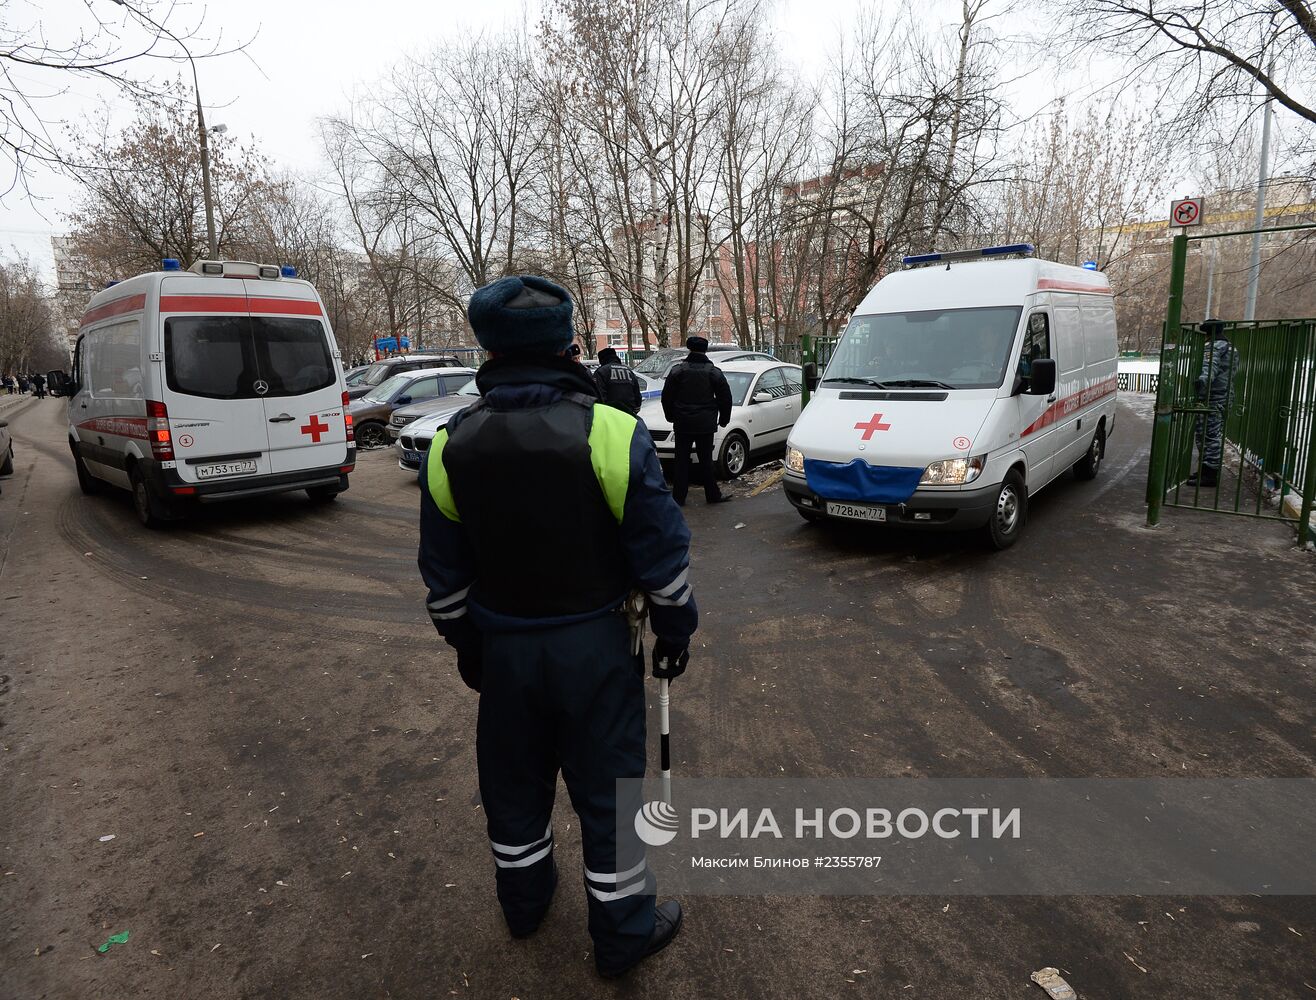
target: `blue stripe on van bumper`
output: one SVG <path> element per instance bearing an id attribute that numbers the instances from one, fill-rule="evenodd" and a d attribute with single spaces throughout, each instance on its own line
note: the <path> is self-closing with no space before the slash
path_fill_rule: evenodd
<path id="1" fill-rule="evenodd" d="M 827 499 L 885 503 L 903 503 L 913 495 L 924 472 L 924 468 L 874 466 L 861 459 L 857 458 L 845 464 L 806 459 L 804 465 L 806 480 L 810 489 L 819 496 Z"/>

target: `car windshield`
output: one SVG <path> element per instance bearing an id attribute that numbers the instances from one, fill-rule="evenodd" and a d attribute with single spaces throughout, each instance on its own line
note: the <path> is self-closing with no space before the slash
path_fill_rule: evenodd
<path id="1" fill-rule="evenodd" d="M 472 378 L 461 387 L 456 391 L 455 395 L 472 396 L 479 396 L 480 392 L 476 384 L 476 379 Z"/>
<path id="2" fill-rule="evenodd" d="M 724 374 L 730 388 L 733 405 L 737 406 L 744 405 L 746 394 L 754 378 L 753 373 L 748 373 L 729 371 Z"/>
<path id="3" fill-rule="evenodd" d="M 364 397 L 376 402 L 388 402 L 395 393 L 410 382 L 411 378 L 409 373 L 395 375 L 371 390 Z"/>
<path id="4" fill-rule="evenodd" d="M 1020 306 L 1003 306 L 854 316 L 825 371 L 824 383 L 852 383 L 885 386 L 929 386 L 953 389 L 998 388 L 1003 382 L 1021 312 Z"/>
<path id="5" fill-rule="evenodd" d="M 675 349 L 668 349 L 659 351 L 645 358 L 636 366 L 634 370 L 641 373 L 654 376 L 662 376 L 673 364 L 686 356 L 687 352 Z"/>

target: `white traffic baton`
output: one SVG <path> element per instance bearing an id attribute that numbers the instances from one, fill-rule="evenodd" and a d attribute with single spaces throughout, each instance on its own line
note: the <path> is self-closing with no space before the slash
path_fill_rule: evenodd
<path id="1" fill-rule="evenodd" d="M 669 679 L 659 678 L 660 737 L 660 756 L 662 801 L 670 806 L 672 802 L 671 787 L 669 712 L 670 706 Z M 625 611 L 630 629 L 632 655 L 638 658 L 642 675 L 646 668 L 643 643 L 648 609 L 646 596 L 641 592 L 631 592 L 625 604 Z"/>

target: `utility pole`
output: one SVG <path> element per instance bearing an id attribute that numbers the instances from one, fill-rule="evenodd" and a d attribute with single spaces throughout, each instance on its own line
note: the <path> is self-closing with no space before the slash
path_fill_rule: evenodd
<path id="1" fill-rule="evenodd" d="M 1261 231 L 1264 223 L 1266 189 L 1268 182 L 1268 166 L 1269 148 L 1273 110 L 1273 98 L 1267 97 L 1263 112 L 1263 124 L 1256 206 L 1254 221 L 1249 272 L 1244 315 L 1244 320 L 1251 321 L 1255 319 L 1255 315 L 1260 273 Z M 1268 73 L 1273 79 L 1275 64 L 1273 56 L 1269 65 Z"/>
<path id="2" fill-rule="evenodd" d="M 167 35 L 178 44 L 189 61 L 194 79 L 194 91 L 196 102 L 198 133 L 209 252 L 210 259 L 218 259 L 219 253 L 214 218 L 208 144 L 208 131 L 205 124 L 202 102 L 199 91 L 199 81 L 195 61 L 187 47 L 173 32 L 124 0 L 111 0 L 116 4 L 125 8 L 136 17 Z M 225 130 L 226 126 L 218 125 L 213 128 L 217 133 Z"/>

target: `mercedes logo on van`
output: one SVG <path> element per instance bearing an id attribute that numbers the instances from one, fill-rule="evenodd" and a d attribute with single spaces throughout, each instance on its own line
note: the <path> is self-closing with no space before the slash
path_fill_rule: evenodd
<path id="1" fill-rule="evenodd" d="M 269 389 L 269 386 L 267 382 L 263 380 L 257 380 L 253 385 L 254 391 L 259 395 L 263 395 L 267 393 Z"/>

